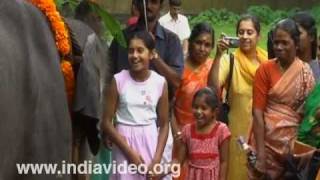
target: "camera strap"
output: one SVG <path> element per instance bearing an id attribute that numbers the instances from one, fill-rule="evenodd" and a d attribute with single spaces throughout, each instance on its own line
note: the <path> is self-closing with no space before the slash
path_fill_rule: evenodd
<path id="1" fill-rule="evenodd" d="M 234 61 L 234 57 L 233 53 L 231 53 L 229 54 L 230 58 L 229 71 L 229 73 L 227 81 L 227 86 L 228 84 L 226 91 L 226 96 L 225 101 L 228 105 L 228 102 L 229 92 L 232 80 L 233 73 Z"/>

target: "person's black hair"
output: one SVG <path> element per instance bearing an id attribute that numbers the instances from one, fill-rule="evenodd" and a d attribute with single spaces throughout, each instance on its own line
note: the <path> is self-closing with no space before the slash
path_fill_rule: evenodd
<path id="1" fill-rule="evenodd" d="M 280 20 L 275 26 L 273 33 L 273 38 L 275 35 L 275 34 L 279 28 L 280 29 L 286 31 L 290 36 L 293 40 L 296 46 L 300 45 L 299 44 L 300 38 L 300 32 L 296 23 L 293 19 L 288 18 L 286 19 Z"/>
<path id="2" fill-rule="evenodd" d="M 257 34 L 260 34 L 261 27 L 259 19 L 255 16 L 250 14 L 243 14 L 245 15 L 241 15 L 241 16 L 237 23 L 236 28 L 236 34 L 240 33 L 239 32 L 240 23 L 243 21 L 250 20 L 251 20 L 254 26 L 255 31 L 256 29 Z"/>
<path id="3" fill-rule="evenodd" d="M 207 88 L 203 88 L 197 91 L 193 97 L 192 106 L 194 106 L 195 99 L 201 97 L 205 96 L 205 102 L 210 108 L 214 110 L 215 109 L 218 107 L 219 103 L 219 102 L 216 91 L 213 89 L 208 88 L 210 87 L 205 87 Z"/>
<path id="4" fill-rule="evenodd" d="M 150 33 L 144 30 L 140 31 L 137 31 L 133 33 L 128 36 L 128 45 L 132 39 L 141 39 L 144 43 L 147 48 L 147 49 L 151 50 L 155 49 L 155 42 Z"/>
<path id="5" fill-rule="evenodd" d="M 215 37 L 214 29 L 210 26 L 211 25 L 205 22 L 201 22 L 201 23 L 196 24 L 193 28 L 190 36 L 189 39 L 190 44 L 195 41 L 196 38 L 200 35 L 204 33 L 208 33 L 212 35 L 212 47 L 214 47 Z"/>
<path id="6" fill-rule="evenodd" d="M 140 13 L 137 5 L 137 0 L 132 0 L 131 9 L 131 16 L 139 16 Z"/>
<path id="7" fill-rule="evenodd" d="M 138 22 L 143 22 L 144 24 L 144 5 L 143 0 L 136 0 L 136 6 L 138 11 L 140 15 Z M 165 0 L 160 0 L 160 7 L 162 7 L 163 1 Z M 146 4 L 147 7 L 148 5 L 148 1 L 150 0 L 145 0 Z M 160 11 L 159 9 L 158 15 L 160 15 Z M 155 20 L 154 18 L 153 20 Z"/>
<path id="8" fill-rule="evenodd" d="M 75 19 L 81 20 L 85 20 L 84 19 L 88 14 L 92 12 L 91 6 L 90 5 L 88 1 L 81 1 L 77 7 L 76 6 L 75 13 Z"/>
<path id="9" fill-rule="evenodd" d="M 267 37 L 267 45 L 268 59 L 272 59 L 276 57 L 275 56 L 273 48 L 273 36 L 274 28 L 270 28 L 272 29 L 268 32 Z"/>
<path id="10" fill-rule="evenodd" d="M 181 0 L 169 0 L 169 5 L 172 6 L 181 6 L 182 3 Z"/>
<path id="11" fill-rule="evenodd" d="M 293 15 L 292 19 L 305 30 L 306 30 L 308 34 L 314 40 L 311 42 L 312 54 L 312 59 L 315 59 L 317 55 L 317 31 L 316 22 L 314 18 L 307 12 L 299 12 L 294 15 Z"/>

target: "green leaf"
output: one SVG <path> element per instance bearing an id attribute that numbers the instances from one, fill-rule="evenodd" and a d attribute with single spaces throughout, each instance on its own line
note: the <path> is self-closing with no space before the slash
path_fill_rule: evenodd
<path id="1" fill-rule="evenodd" d="M 70 7 L 72 10 L 73 12 L 77 6 L 78 6 L 81 1 L 82 0 L 55 0 L 56 6 L 59 7 L 57 8 L 61 10 L 63 5 L 63 4 L 67 3 Z"/>
<path id="2" fill-rule="evenodd" d="M 127 43 L 122 31 L 120 24 L 117 20 L 106 11 L 98 5 L 95 3 L 90 3 L 92 8 L 95 12 L 101 16 L 103 22 L 106 27 L 106 28 L 111 34 L 118 43 L 122 46 L 126 48 L 127 47 Z"/>
<path id="3" fill-rule="evenodd" d="M 60 9 L 65 1 L 66 0 L 55 0 L 56 6 Z"/>

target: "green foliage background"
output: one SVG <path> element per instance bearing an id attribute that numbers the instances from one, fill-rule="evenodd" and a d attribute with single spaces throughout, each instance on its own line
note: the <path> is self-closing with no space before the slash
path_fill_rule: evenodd
<path id="1" fill-rule="evenodd" d="M 196 24 L 202 22 L 208 22 L 214 28 L 215 32 L 215 41 L 219 37 L 222 32 L 230 36 L 236 36 L 235 30 L 237 22 L 241 15 L 236 13 L 223 9 L 218 10 L 213 8 L 204 11 L 199 14 L 195 16 L 190 16 L 189 21 L 191 28 Z M 258 17 L 261 23 L 261 38 L 259 42 L 259 46 L 266 49 L 267 43 L 267 33 L 275 23 L 281 19 L 286 18 L 291 16 L 295 13 L 302 10 L 298 8 L 294 8 L 285 10 L 275 10 L 265 5 L 258 6 L 251 6 L 247 9 L 247 13 L 253 14 Z M 113 37 L 118 41 L 124 46 L 126 46 L 126 43 L 122 34 L 121 29 L 121 24 L 116 19 L 100 6 L 96 4 L 93 4 L 92 7 L 102 18 L 107 30 L 105 34 L 105 39 L 109 40 Z M 311 13 L 316 20 L 318 27 L 318 32 L 320 28 L 320 4 L 307 11 Z M 55 0 L 58 7 L 62 7 L 62 4 L 66 3 L 70 4 L 72 11 L 80 2 L 86 0 Z"/>
<path id="2" fill-rule="evenodd" d="M 106 31 L 103 38 L 108 42 L 113 38 L 118 41 L 118 43 L 122 46 L 126 48 L 127 44 L 121 29 L 121 25 L 119 21 L 110 14 L 103 8 L 98 4 L 97 3 L 93 3 L 88 0 L 55 0 L 57 7 L 61 10 L 63 5 L 67 2 L 70 7 L 72 11 L 74 11 L 81 1 L 88 1 L 90 5 L 92 11 L 98 13 L 101 18 L 105 27 Z"/>
<path id="3" fill-rule="evenodd" d="M 195 16 L 190 16 L 189 21 L 191 28 L 196 24 L 202 22 L 208 22 L 214 28 L 215 32 L 215 40 L 217 40 L 222 32 L 230 36 L 236 36 L 236 24 L 241 15 L 224 9 L 219 10 L 211 8 L 213 9 L 206 10 Z M 254 15 L 258 17 L 261 23 L 261 38 L 259 42 L 259 46 L 267 50 L 267 33 L 276 22 L 284 18 L 292 16 L 295 13 L 302 10 L 298 8 L 294 8 L 286 10 L 274 10 L 267 6 L 250 6 L 246 12 Z M 318 33 L 320 29 L 320 4 L 316 6 L 314 6 L 311 10 L 307 11 L 310 12 L 316 20 L 318 28 Z"/>

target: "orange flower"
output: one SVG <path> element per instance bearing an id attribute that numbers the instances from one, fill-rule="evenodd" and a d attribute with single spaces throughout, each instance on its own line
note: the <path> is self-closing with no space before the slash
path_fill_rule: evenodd
<path id="1" fill-rule="evenodd" d="M 69 37 L 69 33 L 67 28 L 60 14 L 57 10 L 56 6 L 53 0 L 30 0 L 30 2 L 40 9 L 47 17 L 50 22 L 51 26 L 52 31 L 53 30 L 55 37 L 57 47 L 59 51 L 62 56 L 65 56 L 70 53 L 71 49 L 71 47 Z"/>
<path id="2" fill-rule="evenodd" d="M 46 16 L 50 23 L 52 31 L 53 31 L 57 48 L 59 52 L 62 57 L 63 58 L 69 54 L 71 53 L 71 44 L 69 36 L 69 31 L 61 16 L 57 10 L 56 6 L 53 0 L 29 0 L 29 1 L 42 11 Z M 72 64 L 68 61 L 64 59 L 62 59 L 60 63 L 60 67 L 64 77 L 65 84 L 65 88 L 67 95 L 69 106 L 69 108 L 73 101 L 75 86 L 75 81 L 74 72 L 72 66 Z"/>
<path id="3" fill-rule="evenodd" d="M 64 76 L 65 86 L 65 88 L 67 95 L 69 106 L 72 104 L 73 99 L 74 95 L 75 83 L 75 79 L 74 74 L 71 63 L 70 62 L 66 60 L 62 60 L 60 64 L 62 72 Z"/>

